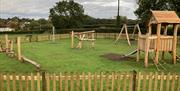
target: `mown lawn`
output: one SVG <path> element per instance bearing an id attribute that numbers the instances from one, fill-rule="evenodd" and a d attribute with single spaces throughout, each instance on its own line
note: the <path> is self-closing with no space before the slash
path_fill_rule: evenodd
<path id="1" fill-rule="evenodd" d="M 136 41 L 132 42 L 132 47 L 129 47 L 126 42 L 127 41 L 123 41 L 119 42 L 116 46 L 114 43 L 114 40 L 106 39 L 97 39 L 95 44 L 95 48 L 90 48 L 89 43 L 85 41 L 83 48 L 81 49 L 71 49 L 70 46 L 70 39 L 62 39 L 64 40 L 59 40 L 55 42 L 54 43 L 50 41 L 38 42 L 26 43 L 22 44 L 23 54 L 24 55 L 30 59 L 31 59 L 41 64 L 42 70 L 44 70 L 50 72 L 66 72 L 64 71 L 72 72 L 70 71 L 77 72 L 90 72 L 111 71 L 130 71 L 134 70 L 139 71 L 157 71 L 156 66 L 152 64 L 152 59 L 150 59 L 148 68 L 144 68 L 143 61 L 143 54 L 142 52 L 141 60 L 140 62 L 136 62 L 136 55 L 133 55 L 134 59 L 127 61 L 128 60 L 115 61 L 109 60 L 103 57 L 100 56 L 107 53 L 109 53 L 126 54 L 136 49 Z M 0 71 L 7 72 L 18 72 L 16 73 L 25 72 L 35 72 L 35 68 L 31 64 L 18 62 L 15 58 L 9 58 L 4 55 L 4 54 L 0 53 Z M 165 65 L 163 62 L 163 66 L 167 69 L 166 72 L 176 72 L 180 73 L 180 63 L 179 61 L 176 65 L 171 64 L 171 58 L 169 54 L 166 54 L 165 61 L 166 59 Z M 180 47 L 178 44 L 178 48 L 177 51 L 180 56 Z M 161 70 L 164 71 L 166 70 Z"/>

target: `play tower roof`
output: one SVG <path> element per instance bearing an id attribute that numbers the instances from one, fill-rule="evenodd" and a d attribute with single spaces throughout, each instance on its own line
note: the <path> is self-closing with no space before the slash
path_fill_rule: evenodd
<path id="1" fill-rule="evenodd" d="M 152 11 L 151 10 L 152 14 L 150 21 L 151 24 L 165 23 L 174 24 L 180 23 L 180 19 L 177 15 L 175 11 Z"/>

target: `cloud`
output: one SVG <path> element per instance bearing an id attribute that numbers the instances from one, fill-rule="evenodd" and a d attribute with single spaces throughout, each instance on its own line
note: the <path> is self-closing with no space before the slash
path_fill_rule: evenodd
<path id="1" fill-rule="evenodd" d="M 0 17 L 6 17 L 4 18 L 16 16 L 21 17 L 34 18 L 38 18 L 43 17 L 41 18 L 46 18 L 48 17 L 49 9 L 50 7 L 54 7 L 52 6 L 59 0 L 0 0 Z"/>
<path id="2" fill-rule="evenodd" d="M 74 0 L 80 3 L 84 6 L 85 10 L 85 13 L 91 16 L 98 18 L 115 18 L 113 17 L 117 16 L 117 9 L 118 3 L 117 5 L 118 1 L 116 0 Z M 136 15 L 135 17 L 134 12 L 137 7 L 136 0 L 120 0 L 120 15 L 124 16 L 128 16 L 127 17 L 132 19 L 136 19 Z"/>
<path id="3" fill-rule="evenodd" d="M 3 18 L 13 17 L 14 16 L 32 18 L 48 18 L 49 13 L 49 9 L 53 7 L 56 4 L 54 3 L 60 1 L 58 0 L 0 0 L 0 17 Z M 117 14 L 117 0 L 73 0 L 83 5 L 85 10 L 85 14 L 98 18 L 114 18 Z M 135 10 L 136 6 L 135 0 L 120 0 L 120 6 L 121 4 L 120 11 L 120 15 L 126 16 L 129 18 L 135 19 L 136 18 L 133 12 Z"/>

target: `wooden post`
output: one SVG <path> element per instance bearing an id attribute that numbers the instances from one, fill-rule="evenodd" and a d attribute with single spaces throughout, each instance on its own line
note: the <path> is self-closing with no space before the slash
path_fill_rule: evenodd
<path id="1" fill-rule="evenodd" d="M 91 74 L 92 73 L 88 72 L 88 91 L 91 91 Z"/>
<path id="2" fill-rule="evenodd" d="M 0 73 L 0 91 L 4 91 L 4 78 L 2 73 Z"/>
<path id="3" fill-rule="evenodd" d="M 148 27 L 148 32 L 146 36 L 148 36 L 146 38 L 146 40 L 145 44 L 146 42 L 145 49 L 145 56 L 144 63 L 145 67 L 148 67 L 148 61 L 149 55 L 148 57 L 149 53 L 150 41 L 149 37 L 151 34 L 152 30 L 152 26 L 150 24 Z"/>
<path id="4" fill-rule="evenodd" d="M 133 29 L 133 32 L 131 38 L 133 38 L 135 33 L 136 28 L 136 24 Z"/>
<path id="5" fill-rule="evenodd" d="M 74 91 L 74 74 L 75 73 L 71 72 L 70 85 L 70 91 Z"/>
<path id="6" fill-rule="evenodd" d="M 10 41 L 10 49 L 9 49 L 11 53 L 13 50 L 13 41 Z"/>
<path id="7" fill-rule="evenodd" d="M 129 38 L 127 27 L 127 25 L 125 25 L 125 28 L 126 38 L 129 46 L 131 46 L 131 44 Z"/>
<path id="8" fill-rule="evenodd" d="M 8 43 L 9 45 L 8 40 L 8 36 L 9 35 L 5 34 L 5 46 L 6 44 L 5 49 L 7 53 L 8 51 Z"/>
<path id="9" fill-rule="evenodd" d="M 39 40 L 38 34 L 36 37 L 36 42 L 40 41 Z"/>
<path id="10" fill-rule="evenodd" d="M 124 27 L 122 27 L 120 32 L 117 38 L 116 39 L 115 43 L 119 40 L 125 27 L 125 23 L 123 26 Z"/>
<path id="11" fill-rule="evenodd" d="M 139 61 L 140 49 L 140 35 L 141 35 L 139 31 L 138 34 L 138 39 L 137 52 L 137 57 L 136 61 L 138 62 Z"/>
<path id="12" fill-rule="evenodd" d="M 167 35 L 167 31 L 168 27 L 166 24 L 164 30 L 163 35 Z M 164 59 L 165 52 L 163 50 L 161 60 L 165 60 Z"/>
<path id="13" fill-rule="evenodd" d="M 81 50 L 82 46 L 82 34 L 80 34 L 79 37 L 80 38 L 79 43 L 79 47 Z"/>
<path id="14" fill-rule="evenodd" d="M 164 30 L 163 34 L 166 35 L 167 35 L 168 24 L 167 26 L 166 24 Z"/>
<path id="15" fill-rule="evenodd" d="M 16 86 L 16 76 L 14 72 L 12 76 L 13 82 L 13 91 L 17 91 Z"/>
<path id="16" fill-rule="evenodd" d="M 48 38 L 50 41 L 51 39 L 51 35 L 49 33 Z"/>
<path id="17" fill-rule="evenodd" d="M 42 91 L 46 91 L 46 74 L 44 70 L 42 73 Z"/>
<path id="18" fill-rule="evenodd" d="M 94 33 L 92 33 L 92 40 L 93 38 L 92 42 L 92 46 L 94 49 L 95 42 L 94 44 L 95 39 L 94 41 L 95 37 L 94 39 Z"/>
<path id="19" fill-rule="evenodd" d="M 138 29 L 138 33 L 142 33 L 140 31 L 140 29 L 138 24 L 137 23 L 134 27 L 132 36 L 130 37 L 133 38 L 134 37 L 136 29 Z"/>
<path id="20" fill-rule="evenodd" d="M 34 84 L 35 80 L 34 82 L 34 75 L 35 74 L 31 73 L 31 86 L 30 84 L 31 88 L 31 91 L 34 91 L 35 90 L 34 86 L 35 88 Z"/>
<path id="21" fill-rule="evenodd" d="M 18 53 L 17 54 L 18 60 L 22 61 L 21 48 L 21 38 L 19 37 L 17 37 L 17 51 Z"/>
<path id="22" fill-rule="evenodd" d="M 55 42 L 55 27 L 54 26 L 52 27 L 53 33 L 53 42 Z"/>
<path id="23" fill-rule="evenodd" d="M 157 36 L 156 47 L 156 51 L 155 60 L 155 64 L 158 64 L 159 53 L 160 43 L 160 37 L 161 33 L 160 35 L 161 28 L 161 24 L 157 24 Z"/>
<path id="24" fill-rule="evenodd" d="M 136 91 L 137 83 L 136 85 L 137 81 L 137 73 L 134 69 L 133 71 L 133 78 L 132 87 L 133 91 Z"/>
<path id="25" fill-rule="evenodd" d="M 7 84 L 6 89 L 7 87 L 7 91 L 11 91 L 11 87 L 10 83 L 11 85 L 10 79 L 10 75 L 8 73 L 6 77 L 8 78 L 6 78 L 7 82 L 6 82 Z"/>
<path id="26" fill-rule="evenodd" d="M 85 82 L 85 77 L 86 79 L 85 74 L 83 71 L 82 76 L 82 91 L 86 91 L 86 88 L 85 85 L 86 87 Z"/>
<path id="27" fill-rule="evenodd" d="M 74 48 L 74 31 L 72 31 L 71 34 L 71 48 Z"/>
<path id="28" fill-rule="evenodd" d="M 173 42 L 173 64 L 176 64 L 176 52 L 177 40 L 177 36 L 178 24 L 176 24 L 174 25 L 174 29 Z"/>
<path id="29" fill-rule="evenodd" d="M 136 26 L 138 30 L 138 31 L 141 35 L 141 31 L 138 23 Z"/>
<path id="30" fill-rule="evenodd" d="M 144 63 L 145 67 L 148 67 L 148 61 L 149 55 L 148 57 L 149 53 L 150 41 L 150 40 L 147 36 L 146 41 L 145 54 L 145 58 Z"/>
<path id="31" fill-rule="evenodd" d="M 41 91 L 41 79 L 39 71 L 37 74 L 37 91 Z"/>
<path id="32" fill-rule="evenodd" d="M 3 50 L 2 45 L 2 41 L 0 39 L 0 52 L 4 51 Z"/>

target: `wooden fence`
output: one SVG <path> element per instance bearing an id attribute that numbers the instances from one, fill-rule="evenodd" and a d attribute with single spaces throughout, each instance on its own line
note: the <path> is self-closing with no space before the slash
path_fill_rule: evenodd
<path id="1" fill-rule="evenodd" d="M 21 36 L 21 42 L 32 42 L 45 41 L 52 40 L 53 38 L 53 36 L 48 34 L 44 35 L 44 34 L 40 35 L 34 35 L 30 36 L 26 35 L 20 35 Z M 118 35 L 118 33 L 95 33 L 95 38 L 98 39 L 116 39 Z M 55 37 L 56 40 L 64 39 L 66 38 L 70 38 L 70 34 L 56 34 Z M 13 37 L 9 36 L 9 39 L 15 41 L 16 43 L 16 37 L 19 36 L 19 35 L 16 36 L 11 36 Z M 137 39 L 137 34 L 134 35 L 134 37 L 132 37 L 132 34 L 129 34 L 130 39 L 134 38 L 132 39 Z M 124 34 L 123 33 L 121 39 L 126 39 L 126 35 Z M 0 40 L 2 40 L 3 42 L 4 36 L 0 36 Z M 177 39 L 178 41 L 180 44 L 180 37 L 179 35 Z"/>
<path id="2" fill-rule="evenodd" d="M 124 72 L 108 72 L 104 73 L 102 72 L 98 74 L 96 73 L 86 73 L 88 74 L 82 73 L 66 73 L 60 74 L 62 73 L 56 74 L 43 73 L 42 74 L 38 73 L 36 75 L 32 73 L 28 75 L 6 74 L 0 74 L 0 91 L 180 91 L 180 75 L 179 75 L 172 73 L 166 73 L 168 74 L 162 73 L 151 73 L 153 72 L 148 73 L 144 73 L 138 72 L 139 73 L 132 72 L 134 73 Z"/>

